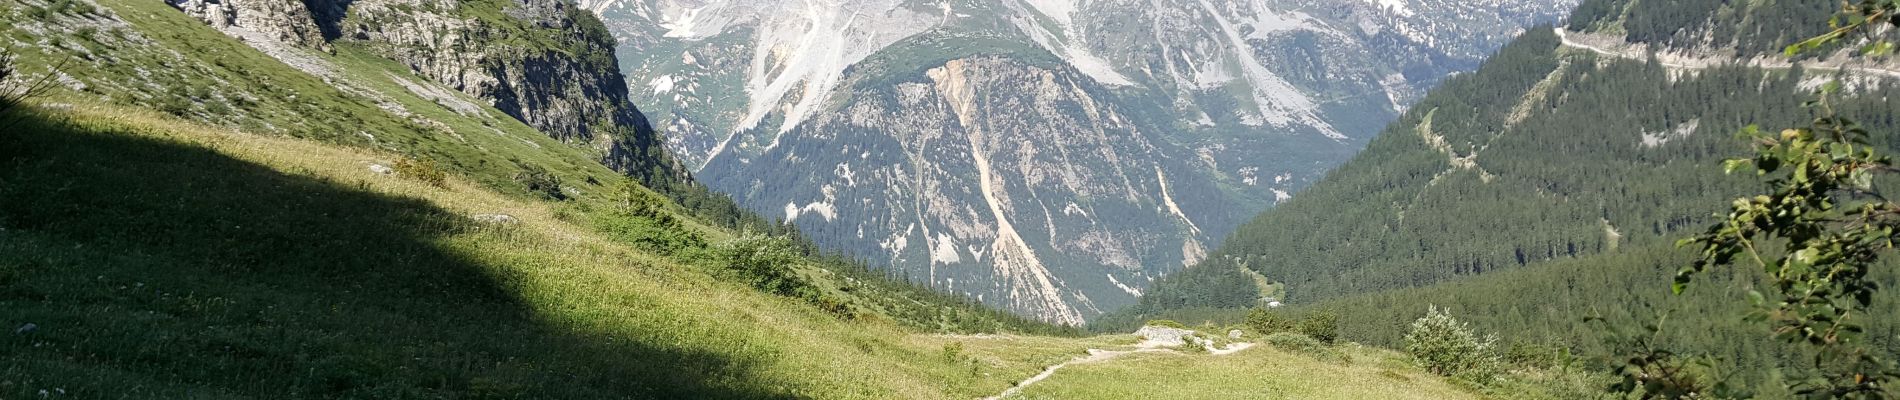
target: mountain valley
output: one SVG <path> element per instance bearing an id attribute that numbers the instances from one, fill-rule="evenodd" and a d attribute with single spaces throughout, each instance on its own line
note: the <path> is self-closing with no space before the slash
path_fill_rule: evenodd
<path id="1" fill-rule="evenodd" d="M 822 244 L 894 269 L 939 289 L 974 296 L 990 304 L 1055 322 L 1076 324 L 1130 303 L 1157 277 L 1200 260 L 1244 218 L 1288 198 L 1363 146 L 1379 129 L 1444 77 L 1473 68 L 1484 56 L 1532 23 L 1553 21 L 1575 4 L 1567 1 L 1504 2 L 1154 1 L 823 1 L 588 1 L 581 6 L 599 13 L 618 39 L 633 91 L 675 153 L 702 180 L 753 210 L 794 223 Z"/>

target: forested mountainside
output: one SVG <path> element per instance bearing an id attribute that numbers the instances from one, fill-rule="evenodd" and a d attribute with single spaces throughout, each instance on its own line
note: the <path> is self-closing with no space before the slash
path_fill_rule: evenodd
<path id="1" fill-rule="evenodd" d="M 1561 347 L 1604 355 L 1605 327 L 1585 324 L 1584 317 L 1599 315 L 1627 327 L 1668 315 L 1668 342 L 1674 348 L 1724 356 L 1734 366 L 1784 365 L 1798 359 L 1740 320 L 1749 304 L 1743 293 L 1759 284 L 1759 273 L 1732 273 L 1710 288 L 1677 297 L 1670 294 L 1670 279 L 1695 253 L 1675 248 L 1674 241 L 1701 231 L 1736 196 L 1761 189 L 1754 177 L 1724 175 L 1721 160 L 1751 154 L 1734 133 L 1753 123 L 1770 132 L 1805 125 L 1816 116 L 1804 105 L 1825 82 L 1840 78 L 1847 88 L 1832 105 L 1842 115 L 1863 123 L 1877 143 L 1895 150 L 1900 99 L 1896 99 L 1890 66 L 1862 61 L 1808 60 L 1798 63 L 1753 57 L 1780 48 L 1763 44 L 1748 50 L 1710 53 L 1708 44 L 1791 39 L 1828 18 L 1823 11 L 1806 23 L 1787 22 L 1787 32 L 1754 31 L 1735 40 L 1676 45 L 1658 38 L 1655 48 L 1620 39 L 1640 37 L 1634 22 L 1596 18 L 1589 33 L 1532 29 L 1473 73 L 1455 78 L 1433 91 L 1356 157 L 1291 201 L 1243 225 L 1208 261 L 1162 280 L 1137 306 L 1099 322 L 1106 329 L 1156 315 L 1232 320 L 1270 296 L 1298 311 L 1326 310 L 1340 315 L 1343 336 L 1372 343 L 1395 346 L 1406 324 L 1435 304 L 1469 316 L 1476 326 L 1519 344 Z M 1701 19 L 1681 15 L 1676 2 L 1587 1 L 1580 10 L 1622 9 L 1617 15 Z M 1893 321 L 1877 321 L 1868 335 L 1879 348 L 1898 352 Z M 1762 368 L 1743 367 L 1744 381 L 1777 388 Z M 1711 4 L 1702 11 L 1753 23 L 1773 19 L 1730 15 L 1741 11 Z M 1828 0 L 1775 5 L 1817 10 L 1839 6 Z M 1876 304 L 1885 316 L 1897 311 L 1890 292 Z M 1891 286 L 1895 278 L 1889 270 L 1879 277 Z M 1730 28 L 1683 23 L 1718 32 Z M 1275 292 L 1259 290 L 1262 275 Z"/>
<path id="2" fill-rule="evenodd" d="M 1228 1 L 794 1 L 758 0 L 623 1 L 586 1 L 620 40 L 632 89 L 678 157 L 710 186 L 733 195 L 748 208 L 794 223 L 825 246 L 892 267 L 915 280 L 1050 321 L 1072 323 L 1130 303 L 1157 277 L 1197 261 L 1248 216 L 1286 199 L 1363 146 L 1366 140 L 1447 75 L 1473 68 L 1485 55 L 1532 23 L 1558 19 L 1573 1 Z"/>
<path id="3" fill-rule="evenodd" d="M 1573 31 L 1588 31 L 1622 36 L 1629 42 L 1663 46 L 1670 49 L 1746 57 L 1780 54 L 1787 45 L 1827 32 L 1829 27 L 1826 22 L 1840 10 L 1839 2 L 1815 1 L 1785 1 L 1739 2 L 1719 0 L 1692 0 L 1661 2 L 1642 2 L 1635 0 L 1586 1 L 1570 17 L 1567 28 Z"/>

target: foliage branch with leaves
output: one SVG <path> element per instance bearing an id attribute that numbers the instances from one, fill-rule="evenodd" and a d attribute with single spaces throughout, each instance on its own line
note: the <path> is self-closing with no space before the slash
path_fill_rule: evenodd
<path id="1" fill-rule="evenodd" d="M 1806 103 L 1818 115 L 1809 126 L 1768 134 L 1751 125 L 1739 134 L 1754 145 L 1754 156 L 1726 161 L 1724 168 L 1728 173 L 1754 172 L 1769 188 L 1768 193 L 1734 200 L 1729 213 L 1704 233 L 1678 242 L 1679 246 L 1699 249 L 1698 259 L 1678 272 L 1672 290 L 1681 295 L 1697 278 L 1721 266 L 1751 265 L 1761 268 L 1776 294 L 1748 293 L 1756 308 L 1747 318 L 1767 323 L 1777 339 L 1802 347 L 1812 363 L 1810 369 L 1792 372 L 1791 390 L 1809 398 L 1892 398 L 1900 372 L 1890 359 L 1865 347 L 1861 339 L 1874 297 L 1881 288 L 1871 272 L 1900 239 L 1900 206 L 1875 190 L 1875 175 L 1894 172 L 1893 161 L 1868 142 L 1868 132 L 1836 113 L 1829 100 L 1842 89 L 1837 82 L 1821 88 L 1817 100 Z M 1892 42 L 1883 37 L 1896 22 L 1892 17 L 1900 5 L 1900 0 L 1867 0 L 1846 4 L 1842 13 L 1830 21 L 1831 32 L 1788 46 L 1788 55 L 1821 49 L 1852 40 L 1859 42 L 1863 56 L 1884 56 L 1893 50 Z M 1673 387 L 1659 388 L 1678 397 L 1696 397 L 1697 391 Z M 1671 382 L 1649 373 L 1648 382 Z M 1648 358 L 1634 357 L 1636 365 Z"/>

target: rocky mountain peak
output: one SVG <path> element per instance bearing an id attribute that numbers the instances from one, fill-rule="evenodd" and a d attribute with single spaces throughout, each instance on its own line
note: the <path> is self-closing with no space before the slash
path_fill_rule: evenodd
<path id="1" fill-rule="evenodd" d="M 1132 301 L 1156 277 L 1195 262 L 1246 217 L 1287 198 L 1349 156 L 1432 85 L 1454 73 L 1473 68 L 1486 54 L 1532 23 L 1557 20 L 1575 1 L 1322 0 L 853 0 L 834 2 L 775 0 L 594 0 L 581 6 L 600 15 L 619 42 L 635 100 L 647 106 L 671 149 L 706 182 L 760 212 L 780 213 L 822 244 L 888 265 L 934 286 L 1054 321 L 1072 323 Z"/>

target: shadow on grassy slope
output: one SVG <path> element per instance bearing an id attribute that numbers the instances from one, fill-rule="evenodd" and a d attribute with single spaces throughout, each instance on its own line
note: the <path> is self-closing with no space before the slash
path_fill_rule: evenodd
<path id="1" fill-rule="evenodd" d="M 445 237 L 485 227 L 421 201 L 373 194 L 341 183 L 283 173 L 202 148 L 69 122 L 30 118 L 0 133 L 0 398 L 29 398 L 44 390 L 88 397 L 175 398 L 257 397 L 442 398 L 746 398 L 781 397 L 753 382 L 750 364 L 717 354 L 686 352 L 561 329 L 548 324 L 517 297 L 507 273 L 451 253 L 438 244 Z M 15 333 L 28 322 L 38 329 Z"/>

